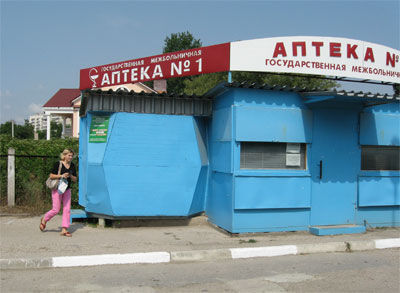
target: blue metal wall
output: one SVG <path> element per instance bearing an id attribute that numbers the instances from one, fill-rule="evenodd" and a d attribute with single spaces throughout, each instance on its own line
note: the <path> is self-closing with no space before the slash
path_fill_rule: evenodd
<path id="1" fill-rule="evenodd" d="M 214 99 L 213 109 L 213 117 L 209 124 L 210 184 L 206 207 L 206 212 L 212 222 L 232 233 L 306 230 L 313 225 L 359 224 L 367 223 L 377 226 L 399 226 L 399 172 L 361 172 L 361 145 L 399 145 L 399 103 L 382 106 L 369 107 L 364 110 L 361 101 L 333 101 L 334 97 L 329 99 L 314 97 L 315 101 L 323 101 L 316 104 L 306 103 L 301 96 L 295 93 L 236 88 L 221 94 Z M 307 143 L 307 170 L 255 170 L 240 169 L 240 147 L 242 142 L 272 142 Z"/>
<path id="2" fill-rule="evenodd" d="M 88 143 L 87 134 L 81 135 L 80 204 L 84 205 L 88 212 L 113 216 L 187 216 L 204 211 L 204 200 L 207 186 L 208 164 L 206 133 L 203 120 L 188 116 L 156 115 L 150 114 L 114 113 L 110 118 L 107 143 Z M 86 117 L 81 119 L 82 127 L 87 133 L 93 113 L 89 113 Z"/>
<path id="3" fill-rule="evenodd" d="M 246 170 L 240 169 L 240 143 L 246 141 L 271 142 L 295 142 L 304 143 L 311 142 L 312 136 L 312 112 L 304 107 L 300 98 L 297 94 L 258 90 L 234 89 L 215 98 L 213 118 L 210 124 L 210 166 L 212 170 L 206 212 L 212 222 L 233 233 L 250 232 L 297 230 L 304 230 L 308 228 L 309 218 L 311 180 L 308 170 Z"/>
<path id="4" fill-rule="evenodd" d="M 361 224 L 365 223 L 372 226 L 396 226 L 400 225 L 400 171 L 360 171 L 358 178 L 358 200 L 357 223 Z M 400 107 L 399 103 L 393 103 L 367 108 L 360 114 L 360 145 L 400 146 Z"/>
<path id="5" fill-rule="evenodd" d="M 354 108 L 313 108 L 314 119 L 313 132 L 313 139 L 311 147 L 311 162 L 309 166 L 312 176 L 312 187 L 311 198 L 312 202 L 310 224 L 310 226 L 351 224 L 355 224 L 355 220 L 357 191 L 357 176 L 360 169 L 361 161 L 361 151 L 358 141 L 358 121 L 359 107 Z"/>
<path id="6" fill-rule="evenodd" d="M 400 121 L 399 103 L 364 108 L 358 101 L 336 101 L 331 96 L 325 104 L 326 97 L 314 97 L 313 101 L 304 99 L 298 93 L 252 89 L 232 88 L 214 97 L 212 118 L 207 119 L 188 116 L 124 113 L 110 113 L 108 140 L 104 143 L 89 143 L 89 132 L 92 116 L 100 113 L 90 113 L 81 119 L 80 146 L 80 203 L 89 212 L 114 216 L 188 216 L 205 211 L 210 221 L 228 231 L 235 233 L 306 230 L 312 225 L 367 224 L 374 226 L 395 226 L 400 224 L 400 171 L 361 171 L 361 145 L 399 145 Z M 306 170 L 292 170 L 240 169 L 241 142 L 277 142 L 306 144 Z"/>
<path id="7" fill-rule="evenodd" d="M 232 176 L 233 168 L 233 147 L 234 143 L 232 139 L 233 135 L 232 120 L 232 106 L 233 99 L 231 95 L 214 100 L 213 107 L 213 116 L 209 123 L 209 146 L 210 168 L 210 181 L 209 192 L 206 204 L 206 212 L 210 221 L 223 228 L 228 231 L 232 231 L 233 186 L 233 180 Z"/>

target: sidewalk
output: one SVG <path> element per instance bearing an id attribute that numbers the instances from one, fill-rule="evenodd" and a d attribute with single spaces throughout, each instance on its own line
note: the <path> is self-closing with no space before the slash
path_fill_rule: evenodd
<path id="1" fill-rule="evenodd" d="M 210 225 L 205 216 L 195 217 L 188 225 L 178 226 L 162 226 L 115 228 L 102 228 L 91 225 L 86 222 L 74 222 L 70 227 L 73 237 L 68 238 L 60 236 L 61 217 L 57 216 L 48 223 L 44 233 L 39 230 L 40 217 L 0 214 L 0 269 L 54 267 L 60 266 L 95 265 L 121 263 L 150 263 L 196 261 L 250 257 L 260 257 L 291 254 L 298 254 L 324 252 L 366 250 L 380 248 L 400 247 L 400 228 L 369 229 L 365 234 L 356 234 L 329 236 L 314 236 L 307 232 L 283 232 L 248 234 L 244 235 L 232 236 Z"/>

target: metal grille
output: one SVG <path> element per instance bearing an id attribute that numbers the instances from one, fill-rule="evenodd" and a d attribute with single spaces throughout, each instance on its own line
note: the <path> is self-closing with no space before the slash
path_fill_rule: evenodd
<path id="1" fill-rule="evenodd" d="M 361 169 L 369 171 L 378 170 L 400 170 L 400 146 L 362 146 L 361 153 Z"/>
<path id="2" fill-rule="evenodd" d="M 297 169 L 301 170 L 306 168 L 305 158 L 306 150 L 306 144 L 296 144 L 294 145 L 299 145 L 299 151 L 294 153 L 288 150 L 288 145 L 287 143 L 258 142 L 241 142 L 241 152 L 240 165 L 241 169 Z M 293 156 L 298 162 L 298 164 L 293 164 Z"/>

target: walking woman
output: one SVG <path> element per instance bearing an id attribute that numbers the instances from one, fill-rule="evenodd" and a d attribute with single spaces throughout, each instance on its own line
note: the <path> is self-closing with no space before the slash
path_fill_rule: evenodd
<path id="1" fill-rule="evenodd" d="M 68 186 L 64 193 L 60 194 L 57 189 L 52 189 L 52 209 L 45 214 L 41 221 L 40 226 L 40 230 L 44 231 L 46 227 L 46 223 L 59 213 L 62 201 L 63 206 L 62 227 L 61 236 L 71 237 L 73 235 L 67 230 L 70 225 L 70 217 L 71 195 L 71 181 L 77 182 L 76 168 L 72 161 L 74 153 L 71 149 L 65 149 L 60 156 L 62 161 L 55 163 L 51 172 L 50 177 L 52 179 L 58 179 L 65 178 L 68 182 Z M 61 169 L 59 168 L 61 163 Z"/>

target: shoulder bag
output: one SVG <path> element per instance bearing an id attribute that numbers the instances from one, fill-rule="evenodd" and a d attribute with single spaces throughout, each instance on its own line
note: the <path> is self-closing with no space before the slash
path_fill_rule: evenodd
<path id="1" fill-rule="evenodd" d="M 56 189 L 58 188 L 59 180 L 61 179 L 51 179 L 50 176 L 49 177 L 46 181 L 46 186 L 51 189 Z M 58 174 L 56 175 L 60 175 L 62 164 L 60 160 L 59 165 Z"/>

